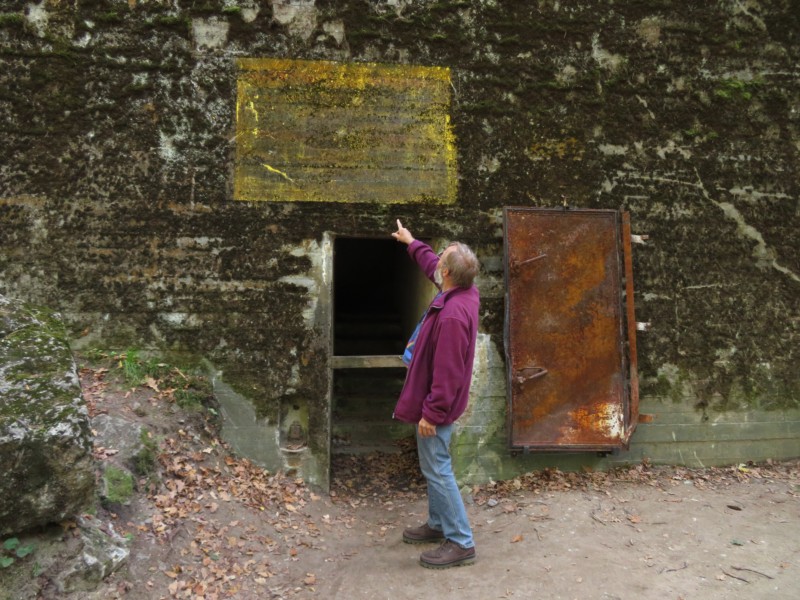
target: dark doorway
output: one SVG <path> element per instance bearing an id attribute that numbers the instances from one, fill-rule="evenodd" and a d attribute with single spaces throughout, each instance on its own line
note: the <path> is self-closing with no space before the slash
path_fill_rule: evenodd
<path id="1" fill-rule="evenodd" d="M 333 249 L 333 343 L 331 404 L 332 412 L 331 435 L 332 471 L 336 468 L 336 455 L 357 455 L 400 452 L 399 442 L 413 433 L 413 428 L 394 420 L 391 414 L 405 378 L 405 367 L 400 359 L 407 340 L 434 291 L 434 286 L 424 278 L 408 255 L 405 246 L 390 238 L 341 238 L 335 239 Z"/>
<path id="2" fill-rule="evenodd" d="M 334 245 L 334 329 L 333 352 L 336 356 L 371 355 L 401 355 L 406 339 L 414 326 L 419 303 L 416 297 L 420 288 L 420 282 L 416 267 L 407 255 L 406 246 L 391 239 L 355 238 L 336 238 Z"/>

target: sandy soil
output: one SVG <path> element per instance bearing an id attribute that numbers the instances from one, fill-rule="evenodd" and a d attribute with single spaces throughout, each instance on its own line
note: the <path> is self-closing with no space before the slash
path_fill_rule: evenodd
<path id="1" fill-rule="evenodd" d="M 174 598 L 307 599 L 537 598 L 554 599 L 796 599 L 800 593 L 800 463 L 742 465 L 724 469 L 649 468 L 646 464 L 610 473 L 539 472 L 508 482 L 472 487 L 467 508 L 475 531 L 478 560 L 472 565 L 437 572 L 418 566 L 418 554 L 429 547 L 402 543 L 401 529 L 425 520 L 424 489 L 415 471 L 413 447 L 394 455 L 348 458 L 338 464 L 332 494 L 315 493 L 290 476 L 269 473 L 229 455 L 206 420 L 177 410 L 168 394 L 149 388 L 125 390 L 107 374 L 84 368 L 83 379 L 94 409 L 139 421 L 158 434 L 160 481 L 149 486 L 143 479 L 133 503 L 97 514 L 131 539 L 129 563 L 93 593 L 55 594 L 42 573 L 39 598 L 145 599 Z"/>
<path id="2" fill-rule="evenodd" d="M 770 478 L 708 482 L 660 471 L 656 479 L 645 482 L 610 481 L 600 489 L 579 484 L 577 489 L 538 492 L 523 490 L 507 495 L 493 507 L 473 505 L 469 511 L 475 531 L 478 561 L 472 566 L 440 571 L 423 570 L 416 564 L 419 548 L 399 541 L 401 527 L 424 519 L 425 504 L 421 501 L 354 511 L 354 527 L 328 540 L 314 569 L 318 580 L 316 598 L 547 598 L 551 599 L 704 598 L 797 598 L 800 593 L 800 510 L 796 475 L 790 480 Z M 324 563 L 328 560 L 339 567 L 332 569 Z"/>

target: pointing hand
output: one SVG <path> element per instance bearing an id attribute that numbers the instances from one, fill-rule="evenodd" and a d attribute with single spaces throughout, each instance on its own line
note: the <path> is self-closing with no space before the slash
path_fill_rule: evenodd
<path id="1" fill-rule="evenodd" d="M 403 227 L 401 221 L 397 218 L 397 231 L 391 234 L 396 240 L 405 244 L 409 244 L 414 241 L 414 238 L 409 230 Z"/>

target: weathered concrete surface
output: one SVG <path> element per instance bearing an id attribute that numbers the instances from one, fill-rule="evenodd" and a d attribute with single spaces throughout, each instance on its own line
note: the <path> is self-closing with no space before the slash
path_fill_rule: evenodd
<path id="1" fill-rule="evenodd" d="M 115 449 L 114 460 L 130 470 L 136 470 L 141 453 L 146 449 L 143 440 L 143 434 L 146 435 L 145 431 L 141 425 L 130 420 L 99 413 L 91 419 L 91 426 L 94 433 L 94 444 L 99 447 Z"/>
<path id="2" fill-rule="evenodd" d="M 125 565 L 130 554 L 126 540 L 113 530 L 113 525 L 103 524 L 89 516 L 83 516 L 77 519 L 80 548 L 78 552 L 66 562 L 62 570 L 54 580 L 59 593 L 84 592 L 93 591 L 110 575 Z"/>
<path id="3" fill-rule="evenodd" d="M 82 396 L 74 362 L 65 338 L 63 327 L 56 317 L 0 296 L 0 473 L 0 536 L 63 520 L 84 510 L 92 504 L 95 487 L 94 463 L 88 415 Z"/>
<path id="4" fill-rule="evenodd" d="M 325 292 L 308 282 L 331 281 L 313 250 L 325 237 L 387 234 L 398 216 L 421 237 L 463 240 L 478 249 L 483 264 L 481 328 L 499 350 L 503 347 L 502 234 L 499 211 L 503 205 L 554 206 L 566 198 L 573 206 L 630 210 L 635 233 L 650 234 L 651 244 L 634 252 L 637 317 L 654 325 L 639 341 L 641 389 L 647 404 L 670 411 L 677 397 L 688 421 L 765 410 L 791 420 L 800 398 L 796 351 L 800 318 L 800 177 L 800 11 L 784 0 L 749 2 L 486 2 L 482 0 L 385 2 L 176 3 L 96 1 L 77 4 L 8 2 L 0 15 L 0 115 L 5 135 L 0 157 L 0 290 L 60 308 L 74 336 L 103 346 L 150 345 L 207 355 L 251 402 L 258 417 L 283 426 L 281 415 L 297 404 L 307 416 L 309 452 L 327 464 L 330 327 L 316 299 Z M 452 74 L 451 119 L 458 158 L 459 188 L 456 202 L 450 206 L 334 203 L 237 202 L 232 199 L 238 57 L 331 60 L 448 67 Z M 503 462 L 504 429 L 495 427 L 493 440 Z M 502 424 L 504 405 L 493 396 L 477 400 L 495 407 Z"/>
<path id="5" fill-rule="evenodd" d="M 89 515 L 81 515 L 65 527 L 59 524 L 19 534 L 20 545 L 32 547 L 33 553 L 0 572 L 0 600 L 30 600 L 42 598 L 89 598 L 92 591 L 100 589 L 99 598 L 114 598 L 102 583 L 110 575 L 124 567 L 129 560 L 130 552 L 127 541 L 115 531 L 115 523 L 109 519 L 103 522 Z"/>

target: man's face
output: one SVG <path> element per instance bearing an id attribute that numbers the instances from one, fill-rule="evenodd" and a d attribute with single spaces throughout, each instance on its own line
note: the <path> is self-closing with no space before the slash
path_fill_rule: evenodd
<path id="1" fill-rule="evenodd" d="M 452 251 L 453 251 L 453 247 L 449 247 L 442 251 L 439 255 L 439 261 L 437 265 L 436 269 L 434 273 L 434 279 L 437 285 L 441 287 L 443 283 L 443 269 L 447 267 L 444 266 L 445 257 Z"/>

